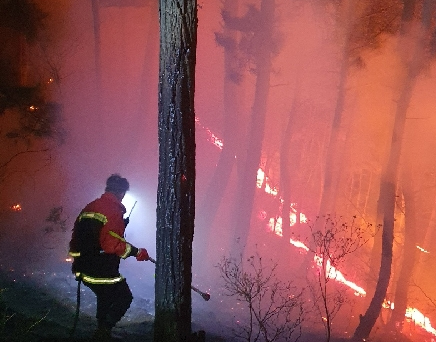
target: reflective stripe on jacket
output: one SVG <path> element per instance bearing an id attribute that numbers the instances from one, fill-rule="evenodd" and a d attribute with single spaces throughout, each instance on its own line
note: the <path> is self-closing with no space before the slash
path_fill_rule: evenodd
<path id="1" fill-rule="evenodd" d="M 124 277 L 120 275 L 120 276 L 112 278 L 99 278 L 90 276 L 80 272 L 75 272 L 76 279 L 82 279 L 83 282 L 87 282 L 87 283 L 104 285 L 105 284 L 112 284 L 117 283 L 123 280 L 125 278 Z"/>
<path id="2" fill-rule="evenodd" d="M 92 212 L 83 212 L 79 215 L 78 220 L 79 221 L 80 221 L 84 218 L 88 218 L 95 219 L 103 223 L 103 225 L 107 223 L 107 221 L 108 221 L 106 216 L 100 213 Z"/>

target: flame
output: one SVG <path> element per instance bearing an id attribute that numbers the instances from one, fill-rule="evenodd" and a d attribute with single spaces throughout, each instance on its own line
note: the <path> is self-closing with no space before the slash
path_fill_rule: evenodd
<path id="1" fill-rule="evenodd" d="M 429 318 L 427 317 L 416 308 L 411 307 L 407 307 L 406 310 L 405 317 L 416 325 L 433 335 L 436 336 L 436 329 L 432 326 Z M 395 306 L 394 303 L 385 299 L 382 306 L 383 308 L 393 310 Z"/>
<path id="2" fill-rule="evenodd" d="M 382 308 L 390 309 L 393 310 L 394 308 L 394 303 L 386 299 L 385 299 L 382 305 Z"/>
<path id="3" fill-rule="evenodd" d="M 327 276 L 329 279 L 333 279 L 340 283 L 341 283 L 349 287 L 355 291 L 354 295 L 358 296 L 362 296 L 362 297 L 366 296 L 366 292 L 364 289 L 353 282 L 347 280 L 343 274 L 333 266 L 331 265 L 330 260 L 327 260 L 326 265 L 326 272 Z M 323 263 L 323 258 L 317 255 L 315 255 L 314 260 L 317 265 L 321 267 Z"/>
<path id="4" fill-rule="evenodd" d="M 16 211 L 17 212 L 22 210 L 22 208 L 20 204 L 18 203 L 13 205 L 9 208 L 13 211 Z"/>
<path id="5" fill-rule="evenodd" d="M 300 248 L 306 251 L 309 251 L 309 248 L 303 243 L 301 241 L 290 239 L 290 243 L 295 246 L 295 247 Z"/>
<path id="6" fill-rule="evenodd" d="M 366 291 L 355 283 L 346 279 L 344 275 L 338 270 L 333 266 L 331 265 L 329 260 L 327 260 L 326 271 L 327 277 L 345 285 L 354 290 L 354 294 L 357 296 L 366 296 Z M 282 236 L 282 218 L 278 217 L 277 219 L 271 218 L 270 219 L 267 225 L 268 228 L 278 236 Z M 310 249 L 302 242 L 291 238 L 290 243 L 294 246 L 307 252 Z M 319 266 L 322 266 L 322 257 L 315 255 L 314 258 L 315 263 Z M 296 224 L 294 219 L 294 223 L 290 225 Z"/>
<path id="7" fill-rule="evenodd" d="M 406 310 L 406 315 L 405 313 L 406 318 L 410 319 L 411 320 L 418 326 L 422 328 L 428 332 L 436 336 L 436 329 L 432 327 L 430 320 L 430 319 L 420 312 L 418 309 L 409 307 Z"/>
<path id="8" fill-rule="evenodd" d="M 276 187 L 271 187 L 269 178 L 266 176 L 264 171 L 260 168 L 259 168 L 257 172 L 257 178 L 256 187 L 260 189 L 264 183 L 265 181 L 265 192 L 272 195 L 274 197 L 278 195 L 278 189 L 277 191 Z"/>
<path id="9" fill-rule="evenodd" d="M 430 319 L 423 314 L 416 308 L 408 307 L 406 310 L 405 317 L 413 321 L 418 326 L 430 333 L 436 336 L 436 329 L 432 327 Z M 363 288 L 352 282 L 346 279 L 342 273 L 334 267 L 333 267 L 328 260 L 326 266 L 328 270 L 327 274 L 329 278 L 333 279 L 349 287 L 354 290 L 356 296 L 366 296 L 366 292 Z M 257 172 L 257 180 L 256 185 L 259 190 L 266 181 L 265 192 L 275 197 L 278 195 L 278 188 L 270 186 L 270 181 L 260 166 Z M 195 118 L 196 123 L 200 125 L 206 132 L 208 136 L 208 141 L 215 145 L 217 147 L 222 150 L 224 144 L 222 140 L 218 137 L 208 128 L 203 126 L 200 122 L 198 118 Z M 282 220 L 281 216 L 276 218 L 270 218 L 267 225 L 270 231 L 281 237 L 282 235 Z M 303 242 L 296 240 L 290 238 L 290 244 L 307 252 L 309 249 Z M 385 300 L 383 304 L 383 308 L 388 308 L 393 310 L 395 303 Z M 290 225 L 293 226 L 296 221 L 296 214 L 291 212 L 290 215 Z M 314 255 L 315 264 L 322 265 L 322 259 L 318 256 Z M 304 214 L 300 213 L 300 222 L 307 222 L 307 219 Z M 428 253 L 430 252 L 419 246 L 415 246 L 423 253 Z M 266 219 L 266 211 L 262 211 L 259 216 L 263 219 Z"/>
<path id="10" fill-rule="evenodd" d="M 217 147 L 222 150 L 224 145 L 223 140 L 218 137 L 208 128 L 201 124 L 199 119 L 196 116 L 195 118 L 195 122 L 204 130 L 205 130 L 208 136 L 207 142 L 208 141 L 210 142 Z"/>
<path id="11" fill-rule="evenodd" d="M 430 252 L 421 247 L 417 245 L 416 247 L 422 252 L 425 253 L 429 254 Z"/>

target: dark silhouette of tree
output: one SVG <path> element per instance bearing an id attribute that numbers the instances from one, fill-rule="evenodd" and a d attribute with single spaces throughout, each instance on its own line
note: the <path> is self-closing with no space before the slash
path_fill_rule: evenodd
<path id="1" fill-rule="evenodd" d="M 433 1 L 425 0 L 423 3 L 420 21 L 415 20 L 415 1 L 404 1 L 401 31 L 401 43 L 399 48 L 405 71 L 403 77 L 396 109 L 394 125 L 388 161 L 382 172 L 379 200 L 383 213 L 382 247 L 381 261 L 376 289 L 366 313 L 360 317 L 360 322 L 355 331 L 353 338 L 359 342 L 367 339 L 380 313 L 389 283 L 392 269 L 395 211 L 400 160 L 406 117 L 415 83 L 418 76 L 424 64 L 426 42 L 431 35 L 431 18 Z M 413 28 L 415 24 L 418 29 L 418 36 L 412 37 Z"/>
<path id="2" fill-rule="evenodd" d="M 191 333 L 191 315 L 192 245 L 194 230 L 195 202 L 195 116 L 194 107 L 195 73 L 197 38 L 197 2 L 193 0 L 160 1 L 160 14 L 159 108 L 158 127 L 159 155 L 159 168 L 157 202 L 156 261 L 155 306 L 154 342 L 189 341 Z"/>
<path id="3" fill-rule="evenodd" d="M 347 94 L 347 85 L 351 67 L 360 68 L 364 67 L 361 55 L 363 51 L 376 48 L 380 45 L 381 34 L 394 32 L 397 27 L 398 11 L 396 1 L 377 1 L 359 2 L 344 0 L 337 3 L 337 17 L 340 52 L 340 59 L 338 83 L 338 91 L 332 121 L 330 137 L 327 142 L 326 150 L 325 173 L 319 211 L 319 215 L 332 214 L 335 210 L 337 192 L 343 168 L 343 153 L 347 140 L 347 134 L 350 118 L 345 111 L 345 105 Z"/>
<path id="4" fill-rule="evenodd" d="M 404 236 L 404 244 L 402 250 L 402 260 L 398 277 L 395 283 L 395 293 L 393 299 L 395 305 L 388 323 L 388 330 L 393 332 L 394 334 L 401 333 L 401 328 L 405 317 L 405 313 L 407 308 L 408 294 L 410 283 L 417 258 L 418 249 L 416 247 L 417 243 L 416 220 L 417 213 L 416 206 L 416 199 L 414 181 L 412 174 L 412 167 L 409 165 L 404 168 L 401 182 L 403 191 L 405 215 Z"/>
<path id="5" fill-rule="evenodd" d="M 352 118 L 345 110 L 350 72 L 354 68 L 364 68 L 364 63 L 361 55 L 363 51 L 377 48 L 380 44 L 379 40 L 383 33 L 392 33 L 398 26 L 398 10 L 397 1 L 378 1 L 374 0 L 358 2 L 347 0 L 325 2 L 333 6 L 335 18 L 337 25 L 337 33 L 339 48 L 339 56 L 337 93 L 334 111 L 332 117 L 330 132 L 326 142 L 325 151 L 324 179 L 322 185 L 318 212 L 319 216 L 334 214 L 339 211 L 337 207 L 338 191 L 344 167 L 344 153 L 347 143 L 349 126 Z M 307 256 L 301 266 L 301 271 L 306 271 L 310 266 L 311 261 Z"/>
<path id="6" fill-rule="evenodd" d="M 245 249 L 249 232 L 256 187 L 257 173 L 259 166 L 264 135 L 266 114 L 272 65 L 272 59 L 277 47 L 273 38 L 275 1 L 271 0 L 262 0 L 259 9 L 252 5 L 248 9 L 245 15 L 241 18 L 224 18 L 228 25 L 239 29 L 245 35 L 242 43 L 245 44 L 246 50 L 252 61 L 256 79 L 254 99 L 248 131 L 248 135 L 243 153 L 237 156 L 242 166 L 242 170 L 238 170 L 237 193 L 232 216 L 233 220 L 234 234 L 231 250 L 236 255 L 240 253 L 241 249 Z"/>
<path id="7" fill-rule="evenodd" d="M 99 107 L 101 103 L 101 85 L 102 79 L 101 74 L 102 70 L 101 53 L 101 46 L 100 13 L 100 8 L 98 0 L 91 0 L 93 19 L 94 44 L 94 57 L 95 67 L 96 83 L 97 93 L 96 91 L 97 99 L 97 106 Z"/>
<path id="8" fill-rule="evenodd" d="M 238 153 L 238 148 L 241 134 L 240 117 L 241 115 L 239 106 L 240 100 L 240 85 L 243 75 L 243 71 L 240 66 L 241 62 L 241 53 L 238 44 L 238 31 L 227 25 L 224 19 L 223 33 L 216 33 L 216 41 L 224 50 L 224 65 L 225 69 L 224 86 L 223 140 L 224 144 L 216 168 L 207 188 L 198 211 L 197 212 L 196 225 L 201 230 L 203 238 L 203 243 L 199 245 L 198 254 L 203 258 L 207 256 L 208 244 L 212 226 L 232 173 Z M 236 16 L 239 4 L 239 0 L 225 0 L 223 6 L 222 17 L 225 18 Z M 207 266 L 207 263 L 203 262 L 199 266 Z"/>

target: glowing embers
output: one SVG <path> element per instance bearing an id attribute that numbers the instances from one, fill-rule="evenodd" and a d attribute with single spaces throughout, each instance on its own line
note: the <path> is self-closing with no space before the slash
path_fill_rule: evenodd
<path id="1" fill-rule="evenodd" d="M 10 208 L 11 210 L 15 212 L 19 212 L 22 211 L 22 207 L 21 204 L 17 203 L 13 205 Z"/>

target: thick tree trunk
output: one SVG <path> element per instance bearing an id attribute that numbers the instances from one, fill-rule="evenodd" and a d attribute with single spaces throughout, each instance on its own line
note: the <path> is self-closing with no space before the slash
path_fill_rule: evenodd
<path id="1" fill-rule="evenodd" d="M 159 168 L 157 202 L 156 263 L 154 342 L 190 341 L 191 332 L 191 318 L 192 244 L 194 229 L 195 203 L 195 120 L 194 103 L 197 32 L 197 0 L 164 1 L 160 0 L 160 54 L 159 77 L 159 115 L 158 120 Z"/>
<path id="2" fill-rule="evenodd" d="M 275 0 L 261 0 L 260 16 L 261 20 L 255 32 L 255 41 L 258 48 L 255 58 L 256 64 L 256 82 L 254 102 L 253 104 L 247 149 L 244 168 L 238 180 L 238 192 L 233 215 L 235 224 L 235 233 L 232 248 L 232 254 L 237 255 L 246 248 L 249 232 L 256 187 L 257 173 L 259 166 L 264 135 L 266 113 L 270 83 L 270 78 L 272 62 L 272 47 L 268 47 L 268 42 L 271 42 L 274 20 L 275 4 Z"/>

